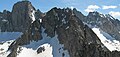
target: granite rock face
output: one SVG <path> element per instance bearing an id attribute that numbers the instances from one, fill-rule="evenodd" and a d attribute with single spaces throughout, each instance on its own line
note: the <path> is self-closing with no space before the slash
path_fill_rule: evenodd
<path id="1" fill-rule="evenodd" d="M 0 13 L 0 28 L 1 32 L 7 31 L 11 31 L 13 28 L 12 29 L 12 24 L 11 17 L 12 19 L 11 15 L 11 12 L 10 12 L 6 10 L 4 10 L 4 11 Z"/>
<path id="2" fill-rule="evenodd" d="M 115 56 L 111 56 L 115 53 L 117 53 L 117 56 L 115 57 L 119 57 L 119 52 L 114 51 L 112 52 L 111 52 L 105 47 L 101 47 L 104 46 L 96 35 L 87 25 L 83 24 L 83 22 L 74 14 L 72 10 L 68 8 L 66 9 L 52 8 L 54 9 L 52 9 L 48 12 L 47 12 L 45 17 L 43 19 L 43 25 L 46 30 L 46 33 L 49 34 L 47 35 L 53 37 L 55 35 L 55 31 L 58 35 L 58 38 L 61 44 L 64 44 L 65 47 L 63 48 L 66 49 L 69 51 L 70 57 L 113 57 Z"/>
<path id="3" fill-rule="evenodd" d="M 86 16 L 84 18 L 84 15 L 78 11 L 76 10 L 74 10 L 74 12 L 78 17 L 79 18 L 85 23 L 89 24 L 91 26 L 100 28 L 102 30 L 110 35 L 114 38 L 120 41 L 120 37 L 119 34 L 120 36 L 119 30 L 120 32 L 120 21 L 117 19 L 116 19 L 110 15 L 108 14 L 104 15 L 99 13 L 100 12 L 91 12 Z"/>
<path id="4" fill-rule="evenodd" d="M 119 31 L 120 31 L 120 24 L 119 25 L 120 21 L 119 21 L 111 16 L 111 15 L 107 14 L 106 15 L 103 15 L 97 12 L 91 12 L 91 13 L 89 13 L 89 15 L 86 18 L 86 20 L 89 19 L 90 21 L 89 22 L 91 22 L 91 24 L 93 24 L 94 26 L 97 26 L 100 27 L 104 32 L 106 32 L 111 35 L 114 38 L 118 40 L 120 40 L 120 36 L 119 35 L 120 35 Z M 97 19 L 95 20 L 95 19 Z M 91 21 L 91 20 L 93 20 Z M 94 15 L 95 14 L 95 15 Z M 93 21 L 93 22 L 92 21 Z M 95 22 L 96 21 L 96 22 Z M 96 24 L 96 25 L 95 25 Z"/>
<path id="5" fill-rule="evenodd" d="M 12 31 L 17 32 L 26 32 L 24 31 L 28 30 L 29 25 L 34 21 L 36 21 L 33 19 L 38 19 L 39 21 L 39 17 L 40 19 L 42 15 L 43 16 L 42 12 L 39 11 L 41 10 L 37 10 L 32 6 L 31 2 L 27 1 L 19 1 L 21 2 L 16 2 L 18 3 L 14 4 L 12 11 L 13 12 L 10 12 L 6 10 L 4 10 L 4 11 L 0 13 L 0 27 L 2 32 L 6 32 L 4 31 L 10 32 L 14 32 Z"/>
<path id="6" fill-rule="evenodd" d="M 71 9 L 68 8 L 64 9 L 55 8 L 51 9 L 51 10 L 47 12 L 45 16 L 40 19 L 42 19 L 42 23 L 39 22 L 39 20 L 34 21 L 30 27 L 29 26 L 29 30 L 25 33 L 24 33 L 22 37 L 16 40 L 16 43 L 14 43 L 10 46 L 9 50 L 13 50 L 12 51 L 9 55 L 8 57 L 16 57 L 16 54 L 18 46 L 26 45 L 30 43 L 30 41 L 37 41 L 42 39 L 43 38 L 39 35 L 41 35 L 41 31 L 40 33 L 42 27 L 45 28 L 45 34 L 46 32 L 49 37 L 54 37 L 56 33 L 58 36 L 58 38 L 61 44 L 64 44 L 64 49 L 67 50 L 68 50 L 70 57 L 119 57 L 120 55 L 120 53 L 117 51 L 110 52 L 105 46 L 104 48 L 104 46 L 96 35 L 87 25 L 83 24 L 83 22 L 75 15 Z M 42 52 L 43 48 L 39 48 L 37 51 L 38 53 Z M 30 29 L 32 28 L 37 28 L 39 29 L 34 31 Z M 32 37 L 32 33 L 35 32 L 37 32 L 33 34 L 37 37 Z"/>
<path id="7" fill-rule="evenodd" d="M 30 25 L 32 21 L 33 21 L 31 17 L 33 17 L 32 14 L 35 10 L 35 9 L 31 4 L 31 2 L 27 1 L 24 1 L 16 3 L 13 7 L 12 14 L 12 23 L 14 28 L 13 31 L 23 31 L 27 29 L 28 26 L 29 28 L 29 23 Z"/>
<path id="8" fill-rule="evenodd" d="M 31 41 L 36 41 L 36 42 L 42 39 L 41 32 L 40 28 L 41 30 L 41 23 L 37 20 L 35 21 L 30 25 L 29 25 L 28 29 L 29 27 L 29 29 L 25 31 L 21 37 L 17 39 L 9 46 L 8 50 L 9 50 L 13 51 L 6 57 L 16 57 L 17 55 L 17 50 L 19 47 L 20 46 L 26 45 L 30 44 Z"/>

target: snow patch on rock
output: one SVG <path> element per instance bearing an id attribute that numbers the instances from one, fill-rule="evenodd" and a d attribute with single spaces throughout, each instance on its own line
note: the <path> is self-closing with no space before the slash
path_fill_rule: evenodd
<path id="1" fill-rule="evenodd" d="M 41 32 L 43 39 L 36 42 L 37 41 L 33 41 L 28 45 L 24 45 L 22 49 L 24 49 L 20 52 L 22 53 L 19 53 L 17 57 L 22 57 L 20 56 L 24 57 L 28 56 L 29 53 L 31 55 L 28 57 L 64 57 L 62 56 L 66 57 L 70 57 L 68 51 L 66 50 L 64 50 L 64 45 L 59 43 L 59 41 L 57 37 L 59 36 L 56 34 L 54 34 L 56 35 L 52 38 L 48 36 L 47 35 L 44 31 L 46 30 L 43 28 L 42 29 L 42 34 Z M 37 54 L 37 50 L 41 47 L 44 46 L 45 47 L 45 51 L 44 51 L 41 53 Z M 23 53 L 27 52 L 26 53 L 26 54 Z"/>
<path id="2" fill-rule="evenodd" d="M 102 31 L 98 28 L 92 28 L 92 29 L 96 34 L 104 45 L 105 46 L 111 51 L 116 51 L 114 50 L 120 51 L 120 42 L 116 40 L 114 39 L 116 38 L 113 38 L 108 34 Z"/>
<path id="3" fill-rule="evenodd" d="M 33 9 L 31 15 L 32 20 L 32 24 L 35 20 L 35 11 Z"/>
<path id="4" fill-rule="evenodd" d="M 5 42 L 0 42 L 0 57 L 7 57 L 10 53 L 10 51 L 7 51 L 9 47 L 12 43 L 13 41 L 14 43 L 14 40 L 10 40 Z"/>
<path id="5" fill-rule="evenodd" d="M 40 46 L 43 47 L 44 46 L 45 47 L 45 51 L 41 53 L 37 54 L 37 50 L 33 50 L 32 48 L 28 48 L 24 47 L 20 48 L 23 50 L 16 56 L 19 57 L 53 57 L 52 52 L 52 46 L 49 46 L 51 45 L 47 43 Z"/>

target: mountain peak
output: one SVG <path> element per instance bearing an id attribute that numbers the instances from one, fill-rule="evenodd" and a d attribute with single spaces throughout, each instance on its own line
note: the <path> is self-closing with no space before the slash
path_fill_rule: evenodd
<path id="1" fill-rule="evenodd" d="M 101 14 L 99 12 L 95 11 L 93 12 L 89 12 L 88 16 L 100 16 Z"/>
<path id="2" fill-rule="evenodd" d="M 12 24 L 14 27 L 14 31 L 22 31 L 28 29 L 25 27 L 28 27 L 31 23 L 31 21 L 32 23 L 35 19 L 34 15 L 36 10 L 32 5 L 31 2 L 27 1 L 19 1 L 21 2 L 16 2 L 18 3 L 14 4 L 12 12 L 12 23 L 14 24 Z M 20 28 L 21 28 L 21 29 L 20 30 Z"/>

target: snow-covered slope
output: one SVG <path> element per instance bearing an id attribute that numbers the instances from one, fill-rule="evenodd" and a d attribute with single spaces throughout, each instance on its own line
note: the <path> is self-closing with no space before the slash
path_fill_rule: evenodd
<path id="1" fill-rule="evenodd" d="M 119 34 L 120 28 L 120 21 L 117 19 L 116 19 L 109 14 L 102 14 L 96 11 L 94 12 L 90 12 L 85 18 L 83 14 L 76 10 L 74 10 L 74 12 L 78 18 L 84 22 L 84 24 L 88 25 L 96 34 L 104 45 L 111 51 L 118 50 L 116 51 L 120 51 L 120 41 L 119 43 L 120 39 L 120 32 Z"/>
<path id="2" fill-rule="evenodd" d="M 108 34 L 104 32 L 98 28 L 92 28 L 92 29 L 96 34 L 104 45 L 105 46 L 111 51 L 116 51 L 114 50 L 120 51 L 120 43 L 117 39 L 116 41 L 115 38 L 113 38 Z"/>
<path id="3" fill-rule="evenodd" d="M 18 38 L 23 34 L 20 32 L 0 32 L 0 57 L 7 57 L 7 56 L 10 52 L 11 51 L 7 51 L 12 42 L 14 42 L 14 40 Z"/>
<path id="4" fill-rule="evenodd" d="M 32 48 L 21 47 L 20 46 L 18 50 L 21 49 L 23 50 L 19 53 L 18 52 L 18 56 L 16 57 L 28 57 L 26 56 L 31 57 L 53 57 L 52 52 L 52 46 L 49 46 L 51 45 L 47 43 L 42 45 L 39 47 L 44 47 L 45 51 L 40 52 L 42 53 L 37 54 L 37 50 L 33 50 Z"/>
<path id="5" fill-rule="evenodd" d="M 9 47 L 14 40 L 10 40 L 5 42 L 0 42 L 0 57 L 7 57 L 8 54 L 9 56 L 10 51 L 7 51 Z"/>
<path id="6" fill-rule="evenodd" d="M 63 49 L 64 45 L 60 44 L 59 43 L 57 36 L 57 33 L 53 38 L 49 37 L 48 37 L 46 33 L 44 33 L 45 29 L 43 27 L 42 29 L 42 33 L 43 39 L 36 42 L 37 41 L 31 41 L 29 45 L 19 46 L 19 48 L 17 50 L 17 57 L 25 57 L 29 55 L 29 57 L 60 57 L 64 56 L 65 57 L 69 57 L 69 55 L 68 51 Z M 7 56 L 10 52 L 11 51 L 7 51 L 11 43 L 15 41 L 14 40 L 21 36 L 23 34 L 19 32 L 1 32 L 0 37 L 1 41 L 0 39 L 0 57 L 7 57 Z M 42 53 L 40 50 L 38 51 L 39 48 L 41 48 L 41 47 L 45 49 L 43 51 L 42 49 Z"/>
<path id="7" fill-rule="evenodd" d="M 62 56 L 66 57 L 70 57 L 68 51 L 63 49 L 64 45 L 60 44 L 59 43 L 57 36 L 57 34 L 52 38 L 47 36 L 47 34 L 43 32 L 46 30 L 43 28 L 42 29 L 42 35 L 43 39 L 38 41 L 39 42 L 33 41 L 28 45 L 25 45 L 18 48 L 18 51 L 20 51 L 17 56 L 18 57 L 25 57 L 29 55 L 29 57 L 64 57 Z M 45 48 L 43 49 L 45 50 L 39 53 L 36 51 L 41 47 Z"/>

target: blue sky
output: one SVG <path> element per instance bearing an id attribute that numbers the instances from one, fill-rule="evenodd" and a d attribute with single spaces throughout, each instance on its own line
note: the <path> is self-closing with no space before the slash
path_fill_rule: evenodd
<path id="1" fill-rule="evenodd" d="M 71 8 L 72 7 L 76 8 L 80 11 L 85 15 L 89 14 L 88 13 L 88 12 L 97 11 L 104 14 L 110 14 L 116 18 L 119 18 L 120 20 L 120 0 L 28 0 L 31 1 L 33 5 L 36 9 L 40 9 L 42 12 L 46 12 L 52 8 L 55 7 L 61 7 L 59 8 L 70 7 Z M 20 0 L 0 0 L 0 10 L 1 12 L 5 9 L 9 10 L 10 12 L 12 8 L 15 2 L 16 3 L 18 1 L 22 1 Z"/>

